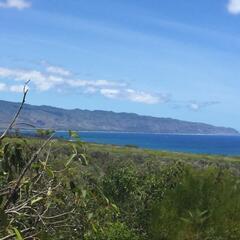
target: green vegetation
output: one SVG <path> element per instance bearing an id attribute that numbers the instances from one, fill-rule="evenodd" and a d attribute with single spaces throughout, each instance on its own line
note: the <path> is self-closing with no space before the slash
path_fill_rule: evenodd
<path id="1" fill-rule="evenodd" d="M 219 156 L 173 153 L 145 150 L 139 148 L 92 144 L 84 144 L 80 141 L 72 142 L 66 142 L 62 140 L 55 140 L 24 138 L 6 138 L 1 142 L 0 183 L 0 239 L 30 239 L 36 237 L 40 239 L 75 239 L 98 240 L 223 240 L 240 240 L 240 182 L 238 177 L 240 172 L 240 158 Z M 16 188 L 19 177 L 33 156 L 36 157 Z M 76 139 L 74 132 L 69 132 L 72 138 Z"/>

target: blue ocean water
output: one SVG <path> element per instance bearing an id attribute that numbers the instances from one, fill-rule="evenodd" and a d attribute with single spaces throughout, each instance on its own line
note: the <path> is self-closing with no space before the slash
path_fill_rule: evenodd
<path id="1" fill-rule="evenodd" d="M 92 142 L 105 144 L 126 145 L 135 145 L 141 148 L 179 152 L 199 153 L 208 154 L 233 155 L 240 155 L 240 136 L 227 136 L 205 135 L 185 135 L 163 134 L 151 134 L 129 133 L 123 133 L 101 132 L 80 132 L 79 135 L 82 140 L 88 142 Z M 57 132 L 56 135 L 62 138 L 68 139 L 68 132 Z"/>

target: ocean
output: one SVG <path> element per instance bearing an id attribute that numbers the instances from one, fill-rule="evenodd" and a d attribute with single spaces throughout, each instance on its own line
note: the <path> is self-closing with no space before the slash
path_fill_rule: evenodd
<path id="1" fill-rule="evenodd" d="M 164 134 L 155 134 L 133 133 L 123 133 L 101 132 L 79 132 L 80 139 L 83 141 L 97 143 L 106 144 L 123 145 L 133 145 L 142 148 L 167 151 L 180 152 L 195 153 L 208 154 L 229 155 L 233 156 L 236 155 L 240 155 L 240 136 L 229 136 L 207 135 L 186 135 Z M 56 136 L 61 138 L 68 139 L 69 137 L 68 132 L 62 132 L 60 131 L 56 133 Z"/>

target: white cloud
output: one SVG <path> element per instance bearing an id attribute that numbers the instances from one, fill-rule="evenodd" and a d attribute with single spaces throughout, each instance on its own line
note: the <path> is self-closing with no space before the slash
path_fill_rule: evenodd
<path id="1" fill-rule="evenodd" d="M 196 111 L 200 109 L 200 104 L 194 103 L 190 103 L 189 106 L 190 109 Z"/>
<path id="2" fill-rule="evenodd" d="M 72 79 L 68 81 L 69 85 L 71 85 L 73 87 L 83 87 L 87 86 L 92 87 L 123 87 L 127 85 L 124 83 L 120 83 L 115 81 L 101 80 L 97 80 L 93 81 L 89 80 L 73 79 Z"/>
<path id="3" fill-rule="evenodd" d="M 59 76 L 59 74 L 49 74 L 47 69 L 46 68 L 46 72 L 44 72 L 33 70 L 14 69 L 10 68 L 6 68 L 0 67 L 0 78 L 7 78 L 12 79 L 16 81 L 24 81 L 24 82 L 30 79 L 31 79 L 31 82 L 35 85 L 38 90 L 42 91 L 46 91 L 59 85 L 64 85 L 68 87 L 74 87 L 72 88 L 81 87 L 95 88 L 112 87 L 123 87 L 125 84 L 112 81 L 102 80 L 85 80 L 68 78 L 68 77 Z"/>
<path id="4" fill-rule="evenodd" d="M 116 89 L 101 89 L 100 92 L 103 96 L 110 98 L 118 98 L 120 95 L 120 91 Z"/>
<path id="5" fill-rule="evenodd" d="M 42 71 L 32 69 L 28 70 L 24 69 L 17 69 L 2 67 L 0 67 L 0 79 L 9 80 L 9 86 L 0 85 L 0 91 L 22 92 L 23 85 L 19 84 L 14 84 L 14 82 L 27 82 L 30 78 L 32 88 L 41 91 L 46 91 L 53 90 L 58 92 L 62 92 L 66 90 L 77 91 L 81 91 L 82 93 L 93 94 L 99 94 L 105 97 L 113 99 L 121 99 L 139 103 L 152 104 L 162 103 L 168 101 L 167 95 L 153 94 L 148 92 L 127 88 L 127 84 L 123 82 L 104 80 L 84 80 L 76 78 L 72 75 L 70 71 L 62 68 L 44 65 L 44 70 Z"/>
<path id="6" fill-rule="evenodd" d="M 0 83 L 0 92 L 4 91 L 7 92 L 22 93 L 24 88 L 24 85 L 8 85 L 4 83 Z"/>
<path id="7" fill-rule="evenodd" d="M 84 93 L 93 94 L 99 91 L 97 90 L 99 89 L 97 89 L 93 87 L 87 87 L 84 91 Z"/>
<path id="8" fill-rule="evenodd" d="M 21 81 L 25 82 L 31 79 L 31 82 L 35 85 L 37 89 L 41 91 L 45 91 L 50 89 L 58 84 L 61 80 L 62 79 L 56 76 L 47 75 L 39 71 L 33 70 L 12 69 L 8 68 L 4 68 L 0 67 L 0 77 L 2 77 L 12 79 L 16 81 Z"/>
<path id="9" fill-rule="evenodd" d="M 160 98 L 159 96 L 148 93 L 141 91 L 136 91 L 132 89 L 128 89 L 126 90 L 127 98 L 134 102 L 144 103 L 149 104 L 155 104 L 160 102 Z"/>
<path id="10" fill-rule="evenodd" d="M 69 76 L 71 75 L 70 71 L 67 70 L 61 67 L 55 66 L 47 66 L 46 71 L 50 73 L 55 74 L 62 76 Z"/>
<path id="11" fill-rule="evenodd" d="M 31 3 L 25 0 L 4 0 L 6 1 L 1 1 L 0 4 L 0 8 L 17 8 L 15 9 L 21 10 L 26 8 L 30 8 L 31 7 Z"/>
<path id="12" fill-rule="evenodd" d="M 11 92 L 22 93 L 24 88 L 24 85 L 12 85 L 8 87 L 10 88 L 9 89 Z"/>
<path id="13" fill-rule="evenodd" d="M 239 14 L 240 14 L 240 0 L 229 0 L 228 7 L 227 5 L 228 11 L 232 14 L 236 14 L 234 15 Z"/>
<path id="14" fill-rule="evenodd" d="M 109 98 L 122 99 L 129 100 L 133 102 L 135 102 L 147 104 L 152 104 L 163 103 L 168 101 L 168 99 L 167 95 L 156 94 L 152 94 L 147 92 L 134 90 L 135 89 L 126 89 L 122 88 L 118 89 L 104 89 L 106 88 L 102 89 L 101 88 L 100 93 L 104 96 Z"/>
<path id="15" fill-rule="evenodd" d="M 0 91 L 10 92 L 14 92 L 18 93 L 23 91 L 23 83 L 31 79 L 31 88 L 40 91 L 47 91 L 51 90 L 60 93 L 68 91 L 75 92 L 79 92 L 85 94 L 99 94 L 107 98 L 122 100 L 145 104 L 158 104 L 170 102 L 170 97 L 165 94 L 154 93 L 127 87 L 127 84 L 123 82 L 104 80 L 86 80 L 80 79 L 75 76 L 68 70 L 62 68 L 56 67 L 49 69 L 50 65 L 44 65 L 44 70 L 26 69 L 19 69 L 0 67 L 0 79 L 4 80 L 4 82 L 0 83 Z M 185 102 L 176 102 L 175 107 L 178 108 L 187 108 L 193 111 L 198 111 L 206 107 L 217 104 L 219 103 L 215 101 L 207 101 L 203 102 L 193 101 L 189 101 Z"/>
<path id="16" fill-rule="evenodd" d="M 187 106 L 190 110 L 197 111 L 198 111 L 206 107 L 207 107 L 218 104 L 220 103 L 216 101 L 200 102 L 192 101 L 193 102 L 189 102 L 187 105 Z"/>
<path id="17" fill-rule="evenodd" d="M 0 91 L 4 91 L 8 88 L 7 87 L 5 83 L 0 83 Z"/>

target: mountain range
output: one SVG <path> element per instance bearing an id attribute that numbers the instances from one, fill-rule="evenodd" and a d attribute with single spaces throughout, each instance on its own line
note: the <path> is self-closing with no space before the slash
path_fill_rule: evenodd
<path id="1" fill-rule="evenodd" d="M 93 131 L 103 131 L 126 132 L 164 133 L 179 134 L 205 134 L 228 135 L 234 135 L 239 134 L 238 131 L 232 128 L 224 127 L 219 127 L 204 123 L 192 122 L 185 121 L 169 118 L 163 118 L 139 115 L 134 113 L 118 113 L 110 111 L 95 110 L 95 111 L 75 109 L 69 110 L 48 106 L 37 106 L 25 104 L 17 123 L 27 123 L 39 128 L 48 128 L 58 130 L 64 130 Z M 0 100 L 0 128 L 5 128 L 16 112 L 19 106 L 19 103 L 4 101 Z"/>

